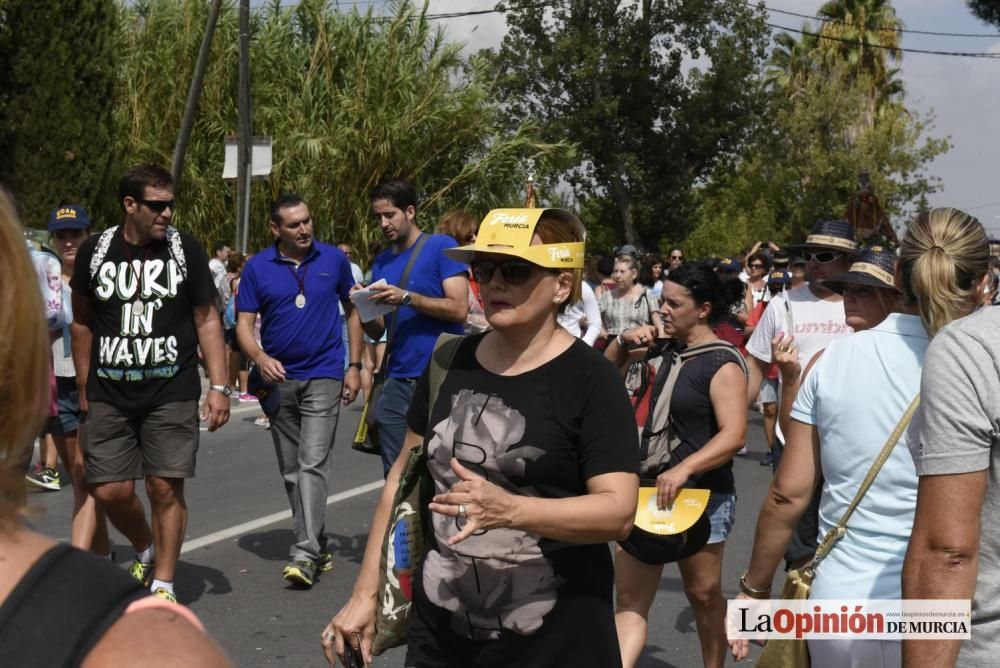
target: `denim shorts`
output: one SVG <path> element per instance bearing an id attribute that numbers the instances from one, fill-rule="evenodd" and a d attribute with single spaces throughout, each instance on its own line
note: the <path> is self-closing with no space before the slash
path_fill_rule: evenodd
<path id="1" fill-rule="evenodd" d="M 712 544 L 724 542 L 730 533 L 734 524 L 737 495 L 733 494 L 711 492 L 705 512 L 709 515 L 711 530 L 707 544 Z"/>
<path id="2" fill-rule="evenodd" d="M 56 377 L 56 398 L 57 414 L 48 418 L 46 423 L 45 432 L 57 436 L 71 435 L 76 433 L 81 415 L 75 377 Z"/>

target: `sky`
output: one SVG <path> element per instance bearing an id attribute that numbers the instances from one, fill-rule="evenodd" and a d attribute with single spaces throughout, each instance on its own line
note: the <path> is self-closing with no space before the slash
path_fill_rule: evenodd
<path id="1" fill-rule="evenodd" d="M 904 52 L 900 67 L 906 93 L 906 104 L 923 117 L 934 114 L 930 136 L 950 139 L 951 149 L 931 162 L 926 173 L 940 180 L 941 189 L 929 197 L 932 206 L 954 206 L 975 215 L 992 235 L 1000 237 L 1000 59 L 977 59 Z M 902 48 L 957 52 L 1000 52 L 1000 26 L 992 26 L 976 19 L 963 0 L 894 0 L 893 6 L 906 29 L 937 32 L 991 34 L 990 38 L 951 37 L 903 33 Z M 497 46 L 507 30 L 502 13 L 491 14 L 441 20 L 451 38 L 465 43 L 468 50 Z M 429 0 L 429 14 L 493 9 L 496 0 Z M 818 0 L 765 0 L 769 9 L 813 15 L 823 3 Z M 769 23 L 799 29 L 804 19 L 771 11 Z M 382 5 L 383 0 L 356 1 L 341 5 Z"/>

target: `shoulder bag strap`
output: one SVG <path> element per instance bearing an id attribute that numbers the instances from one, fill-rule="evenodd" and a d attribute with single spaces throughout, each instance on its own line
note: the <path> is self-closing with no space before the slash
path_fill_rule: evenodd
<path id="1" fill-rule="evenodd" d="M 835 544 L 846 532 L 846 525 L 857 506 L 863 498 L 892 452 L 908 425 L 920 401 L 919 393 L 913 400 L 909 406 L 875 460 L 851 502 L 836 526 L 827 533 L 817 550 L 811 565 L 813 569 L 828 554 Z"/>
<path id="2" fill-rule="evenodd" d="M 432 412 L 441 388 L 459 347 L 464 337 L 458 334 L 442 333 L 437 340 L 431 359 L 428 372 L 429 376 L 429 386 L 428 419 Z"/>
<path id="3" fill-rule="evenodd" d="M 399 306 L 392 313 L 386 327 L 386 349 L 383 355 L 382 362 L 377 373 L 380 378 L 383 377 L 388 367 L 392 343 L 398 322 L 398 318 Z M 405 290 L 412 269 L 429 236 L 428 234 L 421 233 L 413 248 L 412 252 L 404 268 L 398 286 Z"/>

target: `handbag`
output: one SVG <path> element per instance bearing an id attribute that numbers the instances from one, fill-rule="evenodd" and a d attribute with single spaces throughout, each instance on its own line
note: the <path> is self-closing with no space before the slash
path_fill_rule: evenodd
<path id="1" fill-rule="evenodd" d="M 352 449 L 368 454 L 379 455 L 380 451 L 376 418 L 378 404 L 382 390 L 383 384 L 387 376 L 392 344 L 398 323 L 399 307 L 391 314 L 386 336 L 386 348 L 380 365 L 373 379 L 372 387 L 367 396 L 362 411 L 362 418 L 356 433 Z M 427 240 L 428 235 L 422 233 L 417 241 L 401 275 L 399 286 L 405 289 L 413 266 Z"/>
<path id="2" fill-rule="evenodd" d="M 376 606 L 376 620 L 372 651 L 376 655 L 406 642 L 412 603 L 412 579 L 425 553 L 430 541 L 426 515 L 427 504 L 434 492 L 434 484 L 427 467 L 426 447 L 422 443 L 410 448 L 390 510 L 389 520 L 380 553 L 379 582 Z M 462 340 L 460 335 L 442 333 L 436 342 L 429 366 L 429 394 L 427 408 L 428 422 L 449 368 Z"/>
<path id="3" fill-rule="evenodd" d="M 846 525 L 857 506 L 861 501 L 892 452 L 910 421 L 919 403 L 920 397 L 918 393 L 903 415 L 875 460 L 851 502 L 835 527 L 828 531 L 819 545 L 813 558 L 808 564 L 800 568 L 789 571 L 782 589 L 782 598 L 802 600 L 809 598 L 817 566 L 827 556 L 834 546 L 846 533 Z M 755 665 L 759 668 L 808 668 L 810 661 L 807 639 L 781 639 L 768 641 L 761 655 Z"/>

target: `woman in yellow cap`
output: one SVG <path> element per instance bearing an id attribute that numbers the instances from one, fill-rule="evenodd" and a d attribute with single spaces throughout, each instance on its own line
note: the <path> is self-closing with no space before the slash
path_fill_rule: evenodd
<path id="1" fill-rule="evenodd" d="M 418 382 L 408 418 L 409 430 L 403 452 L 423 441 L 436 494 L 429 502 L 436 545 L 427 552 L 414 576 L 406 666 L 571 666 L 602 668 L 621 665 L 612 607 L 613 567 L 607 543 L 629 534 L 637 502 L 638 443 L 631 408 L 617 372 L 597 352 L 559 327 L 556 318 L 563 308 L 579 299 L 584 255 L 584 230 L 576 216 L 561 210 L 513 209 L 491 211 L 480 227 L 475 244 L 444 251 L 467 263 L 480 285 L 485 314 L 493 330 L 461 340 L 433 406 L 429 406 L 428 372 Z M 351 598 L 322 633 L 323 650 L 331 664 L 350 642 L 370 660 L 375 618 L 380 549 L 404 457 L 391 469 L 376 511 L 362 568 Z"/>

